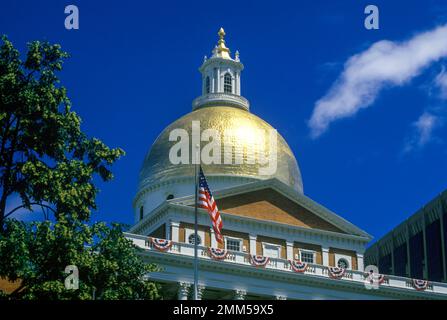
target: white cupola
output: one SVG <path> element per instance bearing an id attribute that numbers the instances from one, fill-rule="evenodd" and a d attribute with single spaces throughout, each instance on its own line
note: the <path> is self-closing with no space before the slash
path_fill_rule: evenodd
<path id="1" fill-rule="evenodd" d="M 203 107 L 214 106 L 231 106 L 249 110 L 249 102 L 241 96 L 241 72 L 244 67 L 239 58 L 239 53 L 237 50 L 233 59 L 230 54 L 230 49 L 226 47 L 224 38 L 226 33 L 222 27 L 218 32 L 219 38 L 218 43 L 213 50 L 211 58 L 207 59 L 206 55 L 202 65 L 199 69 L 202 75 L 202 95 L 193 101 L 193 110 Z"/>

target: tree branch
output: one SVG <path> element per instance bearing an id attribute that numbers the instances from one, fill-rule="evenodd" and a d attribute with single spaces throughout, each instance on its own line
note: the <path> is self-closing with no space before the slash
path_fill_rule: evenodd
<path id="1" fill-rule="evenodd" d="M 56 211 L 54 209 L 47 205 L 41 203 L 35 202 L 34 203 L 30 203 L 30 205 L 41 205 L 39 206 L 44 207 L 50 210 L 55 214 L 56 214 Z M 21 208 L 25 208 L 27 206 L 25 205 L 20 205 L 12 210 L 3 217 L 6 218 Z"/>

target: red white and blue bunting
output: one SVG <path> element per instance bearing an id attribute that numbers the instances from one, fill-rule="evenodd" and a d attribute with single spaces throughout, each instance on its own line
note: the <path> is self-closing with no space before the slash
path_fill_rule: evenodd
<path id="1" fill-rule="evenodd" d="M 376 283 L 380 285 L 381 284 L 386 280 L 385 275 L 372 272 L 368 272 L 370 273 L 365 273 L 365 279 L 372 284 Z"/>
<path id="2" fill-rule="evenodd" d="M 307 263 L 295 260 L 289 260 L 289 262 L 293 271 L 295 272 L 302 273 L 306 271 L 308 266 L 308 264 Z"/>
<path id="3" fill-rule="evenodd" d="M 224 249 L 214 248 L 209 248 L 210 255 L 213 259 L 220 260 L 221 260 L 225 259 L 228 253 L 228 251 Z"/>
<path id="4" fill-rule="evenodd" d="M 381 274 L 379 274 L 377 278 L 378 283 L 381 284 L 385 281 L 385 275 Z"/>
<path id="5" fill-rule="evenodd" d="M 412 280 L 414 288 L 418 291 L 422 291 L 426 290 L 429 284 L 430 283 L 426 280 L 414 279 Z"/>
<path id="6" fill-rule="evenodd" d="M 267 257 L 255 255 L 251 255 L 251 261 L 252 265 L 256 266 L 257 267 L 261 267 L 265 266 L 269 262 L 269 258 Z"/>
<path id="7" fill-rule="evenodd" d="M 172 241 L 164 239 L 152 238 L 151 237 L 151 241 L 154 247 L 160 251 L 167 251 L 172 245 Z"/>
<path id="8" fill-rule="evenodd" d="M 345 273 L 345 269 L 344 268 L 334 267 L 328 267 L 329 276 L 334 279 L 338 279 L 342 278 Z"/>

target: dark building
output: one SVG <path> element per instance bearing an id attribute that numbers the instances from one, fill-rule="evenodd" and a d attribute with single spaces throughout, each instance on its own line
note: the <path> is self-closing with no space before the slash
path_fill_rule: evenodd
<path id="1" fill-rule="evenodd" d="M 446 269 L 447 259 L 447 249 L 446 245 L 447 235 L 447 189 L 413 215 L 367 249 L 365 253 L 365 265 L 377 265 L 380 273 L 413 278 L 442 282 L 447 282 Z"/>

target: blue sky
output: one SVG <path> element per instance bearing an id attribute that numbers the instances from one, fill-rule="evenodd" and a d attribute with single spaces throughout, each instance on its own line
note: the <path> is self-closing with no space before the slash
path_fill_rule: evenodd
<path id="1" fill-rule="evenodd" d="M 420 58 L 412 40 L 423 32 L 430 32 L 447 23 L 447 5 L 439 1 L 269 1 L 207 2 L 197 1 L 16 1 L 3 2 L 0 12 L 0 33 L 4 33 L 23 51 L 26 42 L 37 39 L 60 43 L 71 55 L 61 74 L 62 84 L 66 86 L 74 108 L 83 119 L 83 129 L 90 135 L 98 137 L 111 146 L 122 147 L 128 154 L 114 166 L 115 179 L 112 183 L 100 184 L 99 209 L 92 219 L 133 223 L 132 200 L 136 191 L 139 170 L 146 153 L 156 137 L 168 124 L 191 110 L 191 101 L 200 94 L 201 78 L 197 69 L 216 43 L 218 29 L 223 25 L 227 34 L 227 44 L 233 51 L 238 50 L 245 67 L 242 77 L 242 94 L 250 100 L 252 112 L 269 122 L 284 136 L 297 157 L 302 172 L 305 194 L 379 238 L 447 187 L 447 124 L 447 78 L 443 72 L 447 63 L 441 47 L 433 59 Z M 341 93 L 359 100 L 347 100 L 353 114 L 336 119 L 330 117 L 327 109 L 322 111 L 322 119 L 331 119 L 328 127 L 317 135 L 309 124 L 315 109 L 322 101 L 335 108 Z M 352 57 L 357 54 L 366 59 L 370 53 L 381 68 L 384 60 L 397 70 L 385 76 L 375 67 L 362 73 Z M 363 25 L 365 15 L 363 11 L 367 4 L 376 4 L 380 11 L 380 30 L 366 30 Z M 70 4 L 78 5 L 80 12 L 80 29 L 68 31 L 64 27 L 64 7 Z M 419 46 L 430 54 L 437 41 L 430 38 Z M 394 41 L 378 47 L 379 57 L 371 46 L 382 40 Z M 395 54 L 395 60 L 388 60 L 388 54 Z M 416 57 L 422 59 L 413 69 Z"/>

